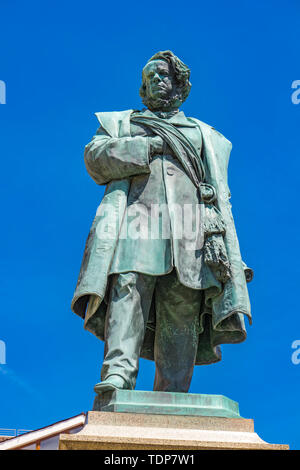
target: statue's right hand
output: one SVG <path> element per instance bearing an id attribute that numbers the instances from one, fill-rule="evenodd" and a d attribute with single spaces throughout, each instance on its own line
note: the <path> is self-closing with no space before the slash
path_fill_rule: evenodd
<path id="1" fill-rule="evenodd" d="M 150 155 L 152 156 L 157 154 L 159 155 L 163 153 L 164 146 L 164 142 L 162 138 L 159 136 L 155 136 L 153 137 L 149 137 L 150 147 Z"/>

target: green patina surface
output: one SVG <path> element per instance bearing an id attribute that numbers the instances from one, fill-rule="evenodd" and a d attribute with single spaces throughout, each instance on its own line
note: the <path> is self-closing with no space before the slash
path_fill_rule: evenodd
<path id="1" fill-rule="evenodd" d="M 175 415 L 200 416 L 205 416 L 235 418 L 241 418 L 238 403 L 224 396 L 220 395 L 167 392 L 133 391 L 135 390 L 117 390 L 113 391 L 108 391 L 100 395 L 95 398 L 93 410 L 97 411 L 141 413 Z"/>
<path id="2" fill-rule="evenodd" d="M 211 364 L 221 360 L 220 344 L 239 343 L 246 339 L 245 315 L 251 321 L 250 305 L 246 281 L 251 280 L 252 274 L 242 259 L 232 214 L 227 174 L 231 143 L 212 127 L 193 117 L 187 117 L 179 108 L 186 99 L 191 88 L 189 68 L 170 51 L 161 51 L 151 57 L 143 69 L 140 95 L 147 109 L 96 113 L 100 126 L 91 142 L 85 148 L 84 161 L 91 178 L 99 185 L 106 185 L 106 191 L 96 214 L 87 242 L 72 306 L 73 311 L 84 319 L 84 327 L 105 342 L 105 353 L 101 373 L 101 379 L 105 388 L 110 381 L 118 382 L 117 389 L 131 390 L 135 389 L 140 357 L 155 361 L 156 371 L 153 389 L 158 392 L 188 392 L 195 365 Z M 190 413 L 189 402 L 183 405 L 171 399 L 166 409 L 172 410 L 182 406 L 180 414 Z M 131 399 L 112 406 L 130 412 L 136 402 Z M 140 407 L 153 407 L 160 412 L 161 403 L 142 401 Z M 200 398 L 196 410 L 206 409 Z"/>

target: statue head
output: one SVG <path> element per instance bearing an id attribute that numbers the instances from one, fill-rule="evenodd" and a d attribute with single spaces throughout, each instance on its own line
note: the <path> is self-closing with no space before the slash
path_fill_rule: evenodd
<path id="1" fill-rule="evenodd" d="M 190 69 L 176 56 L 170 51 L 161 51 L 151 57 L 143 69 L 142 76 L 142 85 L 140 89 L 140 95 L 144 104 L 152 111 L 171 111 L 178 108 L 186 99 L 190 91 L 191 85 L 189 80 L 190 74 Z"/>

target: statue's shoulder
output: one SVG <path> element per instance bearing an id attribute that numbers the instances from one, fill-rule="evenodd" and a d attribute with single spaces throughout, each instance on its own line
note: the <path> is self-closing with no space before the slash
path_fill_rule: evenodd
<path id="1" fill-rule="evenodd" d="M 129 110 L 119 111 L 97 112 L 95 114 L 101 126 L 110 136 L 115 137 L 119 137 L 121 132 L 122 136 L 130 133 L 130 116 L 134 110 L 130 109 Z"/>
<path id="2" fill-rule="evenodd" d="M 199 120 L 199 119 L 192 117 L 186 118 L 191 121 L 196 123 L 200 128 L 204 137 L 209 137 L 217 140 L 222 141 L 222 144 L 231 148 L 232 148 L 232 143 L 222 134 L 218 131 L 212 126 Z"/>
<path id="3" fill-rule="evenodd" d="M 129 116 L 129 118 L 131 114 L 134 110 L 133 109 L 129 109 L 129 110 L 116 111 L 112 111 L 96 112 L 95 114 L 97 118 L 99 121 L 103 119 L 108 120 L 112 120 L 112 121 L 116 120 L 125 119 Z"/>

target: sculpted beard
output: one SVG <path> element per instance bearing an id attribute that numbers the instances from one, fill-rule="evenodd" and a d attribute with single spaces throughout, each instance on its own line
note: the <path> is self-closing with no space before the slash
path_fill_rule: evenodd
<path id="1" fill-rule="evenodd" d="M 142 100 L 146 107 L 151 110 L 164 110 L 169 111 L 178 108 L 182 104 L 182 100 L 181 93 L 176 89 L 168 96 L 149 96 L 146 92 L 142 99 Z"/>

